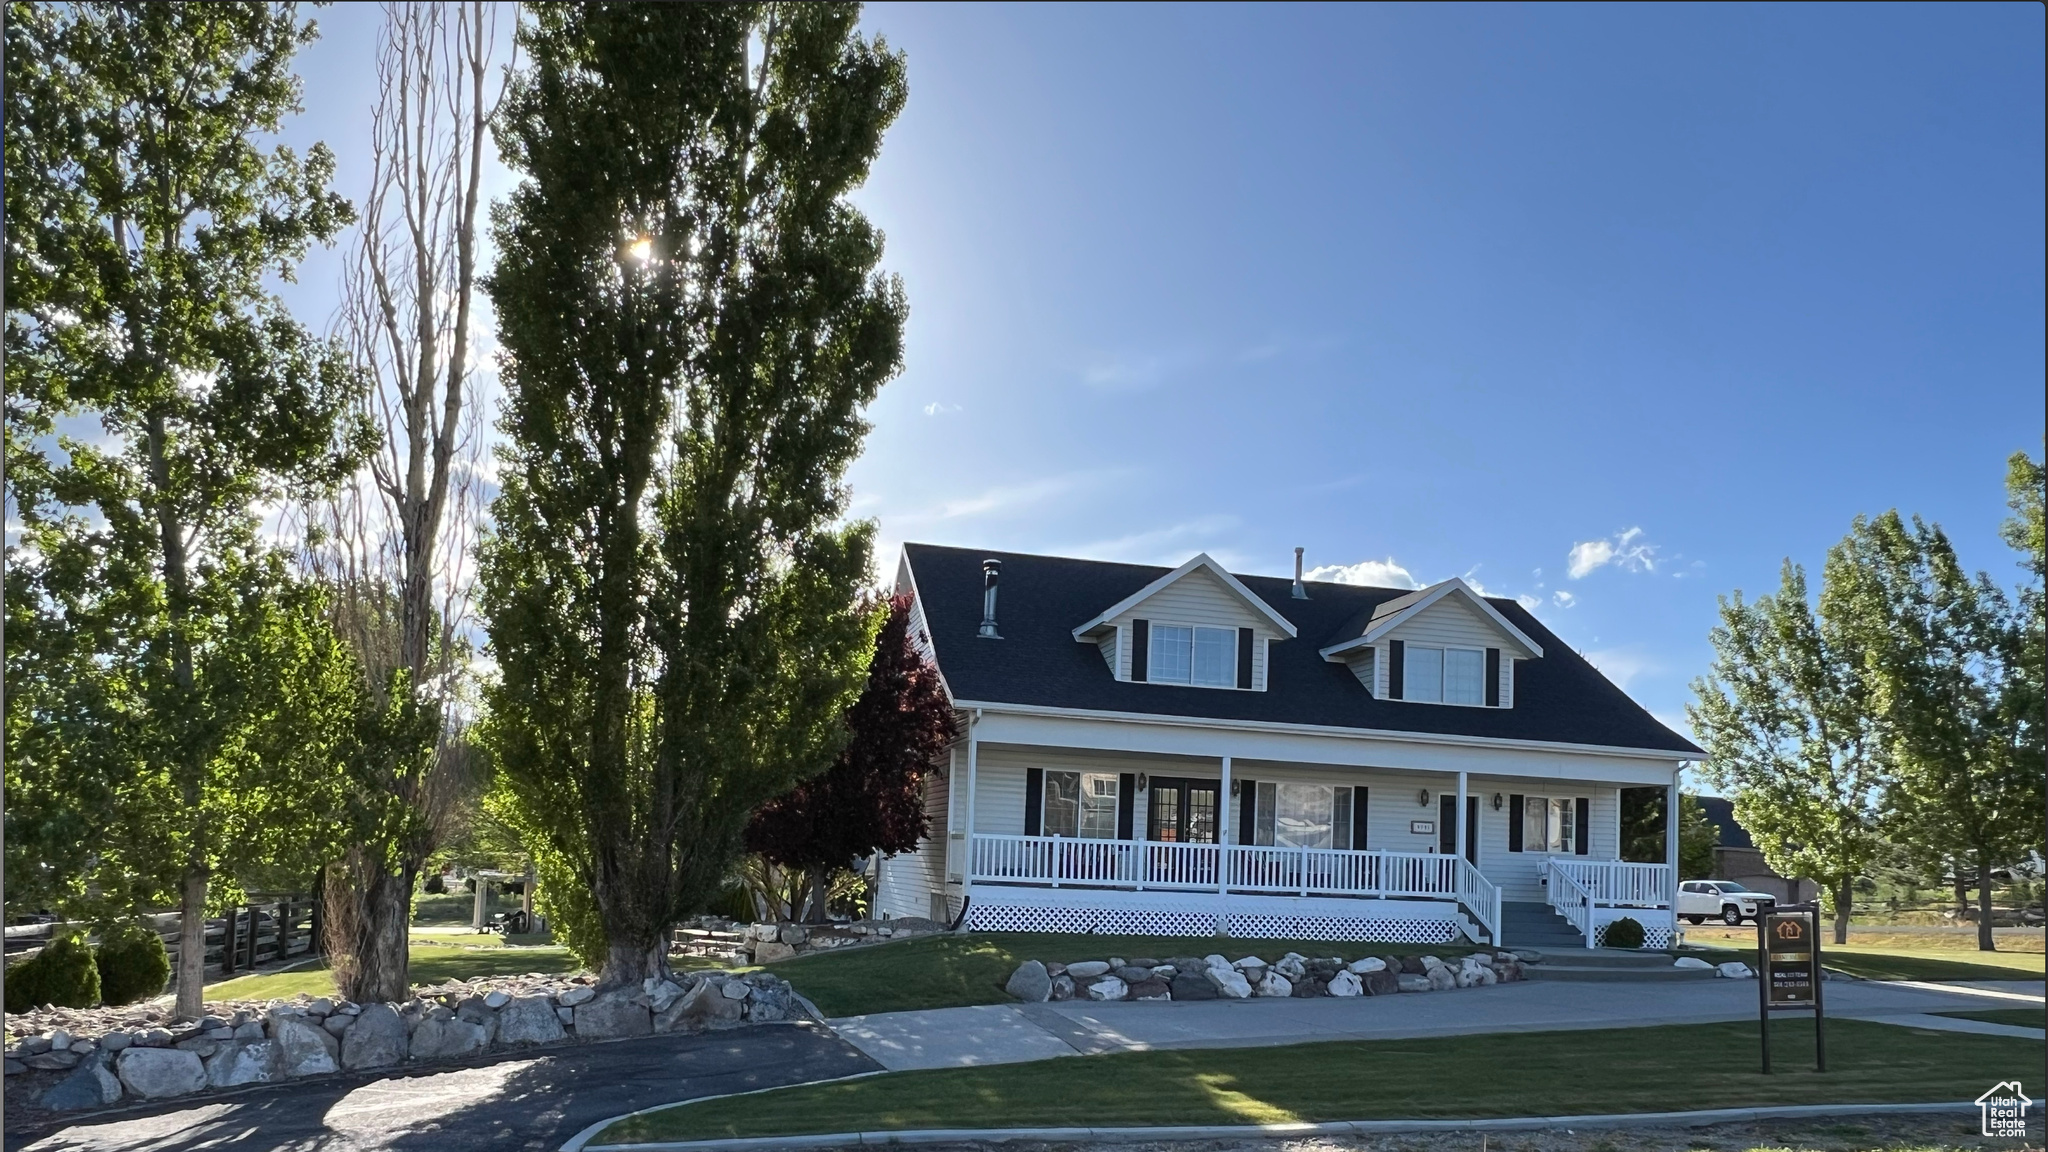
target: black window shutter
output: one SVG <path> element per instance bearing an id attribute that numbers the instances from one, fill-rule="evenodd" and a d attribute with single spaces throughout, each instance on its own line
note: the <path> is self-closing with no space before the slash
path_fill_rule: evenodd
<path id="1" fill-rule="evenodd" d="M 1389 699 L 1404 699 L 1405 642 L 1401 640 L 1391 640 L 1388 647 L 1389 657 Z"/>
<path id="2" fill-rule="evenodd" d="M 1149 631 L 1149 621 L 1144 619 L 1133 619 L 1131 627 L 1132 644 L 1131 663 L 1131 681 L 1143 682 L 1148 679 Z"/>
<path id="3" fill-rule="evenodd" d="M 1238 631 L 1237 654 L 1236 688 L 1250 690 L 1253 686 L 1253 663 L 1252 656 L 1254 640 L 1254 629 L 1242 626 Z"/>
<path id="4" fill-rule="evenodd" d="M 1500 707 L 1500 683 L 1501 649 L 1491 647 L 1486 649 L 1485 672 L 1486 679 L 1485 690 L 1485 705 L 1491 707 Z"/>
<path id="5" fill-rule="evenodd" d="M 1240 845 L 1253 845 L 1254 827 L 1256 816 L 1256 781 L 1245 779 L 1236 782 L 1236 786 L 1241 789 L 1240 795 L 1238 831 Z"/>
<path id="6" fill-rule="evenodd" d="M 1040 835 L 1042 824 L 1043 769 L 1030 767 L 1027 771 L 1027 788 L 1025 800 L 1024 823 L 1024 835 Z"/>
<path id="7" fill-rule="evenodd" d="M 1124 773 L 1119 775 L 1119 790 L 1117 824 L 1117 838 L 1123 840 L 1132 840 L 1135 805 L 1136 778 L 1134 773 Z"/>
<path id="8" fill-rule="evenodd" d="M 1525 803 L 1523 795 L 1511 794 L 1508 798 L 1509 813 L 1508 834 L 1508 850 L 1512 852 L 1520 852 L 1524 850 Z"/>
<path id="9" fill-rule="evenodd" d="M 1590 799 L 1585 797 L 1578 797 L 1576 801 L 1575 830 L 1575 846 L 1574 850 L 1576 855 L 1588 855 L 1590 850 L 1590 836 L 1589 832 L 1590 814 Z"/>
<path id="10" fill-rule="evenodd" d="M 1353 793 L 1352 840 L 1354 850 L 1367 850 L 1368 793 L 1369 789 L 1364 786 L 1356 786 Z"/>

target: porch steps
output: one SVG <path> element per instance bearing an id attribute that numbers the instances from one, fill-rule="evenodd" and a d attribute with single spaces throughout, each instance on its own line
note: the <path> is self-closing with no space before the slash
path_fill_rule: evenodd
<path id="1" fill-rule="evenodd" d="M 1502 923 L 1498 938 L 1506 948 L 1531 947 L 1541 950 L 1584 949 L 1585 938 L 1546 903 L 1536 902 L 1502 901 Z"/>
<path id="2" fill-rule="evenodd" d="M 1545 951 L 1541 962 L 1524 966 L 1524 978 L 1530 980 L 1601 982 L 1666 982 L 1717 978 L 1717 972 L 1713 969 L 1673 968 L 1676 957 L 1668 952 L 1607 949 L 1586 949 L 1581 946 Z"/>

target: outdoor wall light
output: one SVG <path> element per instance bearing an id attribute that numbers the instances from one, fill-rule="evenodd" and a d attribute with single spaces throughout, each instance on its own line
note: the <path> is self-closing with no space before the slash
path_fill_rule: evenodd
<path id="1" fill-rule="evenodd" d="M 1149 787 L 1149 782 L 1147 774 L 1143 773 L 1136 774 L 1136 787 L 1139 792 L 1146 792 Z"/>
<path id="2" fill-rule="evenodd" d="M 1430 792 L 1425 788 L 1418 791 L 1418 806 L 1428 807 L 1430 799 Z"/>
<path id="3" fill-rule="evenodd" d="M 1492 806 L 1495 811 L 1500 811 L 1504 806 L 1504 800 L 1503 795 L 1497 792 L 1492 796 Z"/>
<path id="4" fill-rule="evenodd" d="M 1242 781 L 1238 780 L 1232 780 L 1230 788 L 1230 793 L 1233 798 L 1239 797 L 1242 789 Z"/>

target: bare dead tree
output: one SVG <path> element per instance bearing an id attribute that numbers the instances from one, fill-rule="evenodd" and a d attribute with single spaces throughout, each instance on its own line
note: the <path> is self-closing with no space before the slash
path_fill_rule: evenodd
<path id="1" fill-rule="evenodd" d="M 407 937 L 412 886 L 474 776 L 462 737 L 460 687 L 467 649 L 484 442 L 474 332 L 482 329 L 473 309 L 484 142 L 505 85 L 492 71 L 501 4 L 396 1 L 387 4 L 377 67 L 380 95 L 373 113 L 371 187 L 363 202 L 360 241 L 344 279 L 339 330 L 353 358 L 372 382 L 363 402 L 383 441 L 367 467 L 337 498 L 307 514 L 315 525 L 307 563 L 335 589 L 336 622 L 361 654 L 371 700 L 397 737 L 366 743 L 362 788 L 363 816 L 354 845 L 330 872 L 329 948 L 343 993 L 359 1001 L 398 1001 L 409 993 Z"/>

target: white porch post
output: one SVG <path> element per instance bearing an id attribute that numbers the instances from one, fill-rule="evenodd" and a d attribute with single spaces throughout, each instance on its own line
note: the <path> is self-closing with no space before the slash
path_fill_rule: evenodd
<path id="1" fill-rule="evenodd" d="M 966 797 L 963 846 L 965 855 L 962 872 L 962 909 L 966 908 L 972 891 L 973 857 L 973 844 L 975 832 L 975 804 L 977 789 L 978 751 L 978 724 L 981 713 L 977 710 L 970 716 L 968 734 Z"/>
<path id="2" fill-rule="evenodd" d="M 1679 775 L 1683 768 L 1683 762 L 1674 771 L 1673 779 L 1667 790 L 1666 833 L 1666 860 L 1668 867 L 1664 897 L 1667 904 L 1670 938 L 1675 946 L 1677 935 L 1677 920 L 1675 895 L 1678 881 L 1680 830 L 1680 804 Z"/>
<path id="3" fill-rule="evenodd" d="M 1227 934 L 1227 902 L 1230 866 L 1231 840 L 1231 814 L 1234 807 L 1231 796 L 1233 760 L 1227 755 L 1221 758 L 1218 823 L 1218 889 L 1219 901 L 1216 919 L 1216 934 L 1221 935 Z"/>
<path id="4" fill-rule="evenodd" d="M 1456 830 L 1455 851 L 1460 860 L 1467 857 L 1467 839 L 1470 834 L 1467 824 L 1467 802 L 1468 772 L 1460 770 L 1457 777 L 1458 782 L 1454 824 Z"/>

